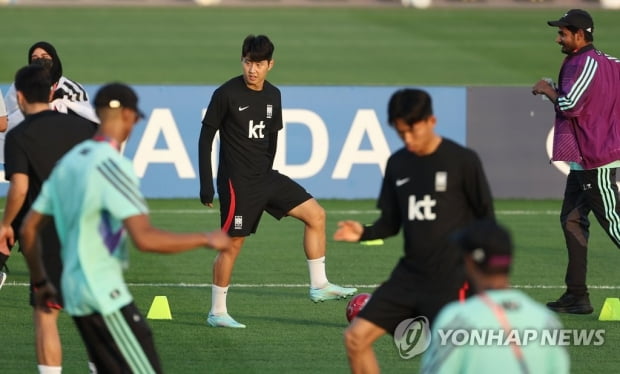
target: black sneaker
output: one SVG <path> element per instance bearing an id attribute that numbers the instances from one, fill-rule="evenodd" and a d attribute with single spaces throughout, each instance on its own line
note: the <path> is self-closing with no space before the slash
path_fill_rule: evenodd
<path id="1" fill-rule="evenodd" d="M 593 308 L 590 302 L 588 293 L 579 296 L 565 292 L 557 301 L 553 301 L 546 304 L 548 308 L 558 313 L 585 314 L 590 314 L 593 312 Z"/>

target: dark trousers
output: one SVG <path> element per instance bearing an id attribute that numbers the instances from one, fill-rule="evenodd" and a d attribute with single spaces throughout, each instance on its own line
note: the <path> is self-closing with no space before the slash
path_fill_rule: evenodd
<path id="1" fill-rule="evenodd" d="M 98 373 L 131 374 L 147 374 L 162 373 L 159 357 L 156 351 L 152 333 L 146 321 L 133 302 L 118 310 L 104 316 L 98 313 L 82 316 L 73 316 L 73 320 L 79 331 L 86 346 L 90 359 L 96 366 Z"/>
<path id="2" fill-rule="evenodd" d="M 589 213 L 593 212 L 597 220 L 616 246 L 620 249 L 620 206 L 618 200 L 618 188 L 616 182 L 616 168 L 600 168 L 589 170 L 571 170 L 567 178 L 566 185 L 560 219 L 568 252 L 568 262 L 565 279 L 568 292 L 578 295 L 586 294 L 587 254 L 590 222 L 588 218 Z"/>

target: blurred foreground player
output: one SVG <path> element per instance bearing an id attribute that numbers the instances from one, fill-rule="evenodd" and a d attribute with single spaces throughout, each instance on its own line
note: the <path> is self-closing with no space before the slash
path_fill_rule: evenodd
<path id="1" fill-rule="evenodd" d="M 57 112 L 50 109 L 49 102 L 51 95 L 51 78 L 48 70 L 41 66 L 32 64 L 19 69 L 15 75 L 15 83 L 18 106 L 25 116 L 20 126 L 13 129 L 7 134 L 5 151 L 5 177 L 10 182 L 0 228 L 0 252 L 7 254 L 19 239 L 18 232 L 24 217 L 39 194 L 42 184 L 48 177 L 57 161 L 75 145 L 93 136 L 97 130 L 94 123 L 80 117 Z M 51 311 L 43 312 L 34 302 L 32 283 L 30 289 L 30 303 L 33 307 L 33 318 L 35 330 L 35 348 L 39 372 L 43 374 L 60 373 L 62 362 L 62 350 L 57 321 L 63 303 L 61 293 L 57 299 L 58 303 Z M 59 287 L 62 268 L 60 257 L 60 245 L 55 228 L 51 224 L 41 234 L 42 258 L 52 284 Z"/>
<path id="2" fill-rule="evenodd" d="M 510 234 L 502 227 L 491 221 L 478 221 L 460 234 L 457 240 L 465 255 L 466 274 L 478 293 L 463 302 L 453 302 L 444 307 L 433 324 L 430 346 L 423 356 L 421 372 L 425 374 L 447 373 L 480 374 L 501 372 L 505 374 L 514 373 L 560 374 L 569 373 L 570 361 L 565 344 L 546 344 L 542 336 L 546 332 L 553 333 L 562 327 L 555 314 L 523 292 L 515 289 L 511 289 L 509 276 L 513 250 Z M 476 332 L 487 339 L 478 339 L 482 343 L 474 344 L 453 344 L 451 338 L 445 338 L 452 330 Z"/>
<path id="3" fill-rule="evenodd" d="M 436 118 L 433 113 L 431 98 L 427 92 L 416 89 L 403 89 L 393 93 L 388 105 L 388 123 L 395 128 L 406 146 L 389 157 L 377 206 L 381 212 L 379 219 L 368 227 L 357 221 L 341 221 L 334 235 L 335 240 L 353 242 L 383 238 L 395 235 L 402 229 L 404 237 L 404 253 L 388 280 L 379 287 L 345 332 L 344 336 L 350 366 L 353 373 L 379 373 L 379 366 L 372 347 L 373 343 L 386 333 L 393 334 L 400 321 L 424 315 L 430 322 L 445 304 L 457 299 L 465 281 L 462 254 L 458 247 L 448 239 L 450 234 L 465 227 L 476 219 L 494 217 L 492 196 L 480 161 L 476 153 L 435 133 Z"/>
<path id="4" fill-rule="evenodd" d="M 230 246 L 230 237 L 219 230 L 208 233 L 194 233 L 178 234 L 160 230 L 151 225 L 145 200 L 138 188 L 138 179 L 134 172 L 132 162 L 120 154 L 120 144 L 128 138 L 134 126 L 143 116 L 139 109 L 137 96 L 131 88 L 123 84 L 113 83 L 100 88 L 95 99 L 95 105 L 101 124 L 95 137 L 79 144 L 57 164 L 27 216 L 21 230 L 22 249 L 28 264 L 38 306 L 46 310 L 49 301 L 54 301 L 57 294 L 55 287 L 50 283 L 41 259 L 41 250 L 38 239 L 43 229 L 53 218 L 61 244 L 61 255 L 64 268 L 61 281 L 66 311 L 72 316 L 98 373 L 150 373 L 162 371 L 150 328 L 137 308 L 122 275 L 128 259 L 127 232 L 139 250 L 160 253 L 175 253 L 199 247 L 222 249 Z"/>

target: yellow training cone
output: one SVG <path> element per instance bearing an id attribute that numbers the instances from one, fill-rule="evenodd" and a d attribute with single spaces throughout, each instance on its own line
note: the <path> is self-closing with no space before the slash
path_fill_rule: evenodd
<path id="1" fill-rule="evenodd" d="M 600 313 L 599 318 L 600 321 L 620 321 L 620 298 L 606 298 Z"/>
<path id="2" fill-rule="evenodd" d="M 147 315 L 147 319 L 172 319 L 171 313 L 167 297 L 165 296 L 155 296 Z"/>
<path id="3" fill-rule="evenodd" d="M 359 243 L 362 245 L 371 246 L 376 246 L 383 245 L 384 243 L 383 239 L 375 239 L 373 240 L 360 241 Z"/>

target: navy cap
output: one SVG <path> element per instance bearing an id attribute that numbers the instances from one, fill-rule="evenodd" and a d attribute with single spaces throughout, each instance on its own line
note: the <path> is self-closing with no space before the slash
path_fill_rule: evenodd
<path id="1" fill-rule="evenodd" d="M 508 273 L 512 262 L 512 257 L 513 247 L 511 237 L 507 230 L 492 220 L 482 220 L 476 222 L 463 231 L 457 236 L 457 241 L 466 254 L 468 254 L 483 272 L 490 273 Z"/>
<path id="2" fill-rule="evenodd" d="M 549 26 L 562 27 L 572 26 L 586 31 L 592 33 L 594 28 L 594 26 L 592 18 L 588 12 L 584 10 L 580 9 L 571 9 L 558 20 L 554 21 L 549 21 L 547 22 Z"/>
<path id="3" fill-rule="evenodd" d="M 141 118 L 144 118 L 144 114 L 138 107 L 138 97 L 132 88 L 122 83 L 111 83 L 102 87 L 97 93 L 94 102 L 95 108 L 110 108 L 114 109 L 123 107 L 135 110 Z"/>

